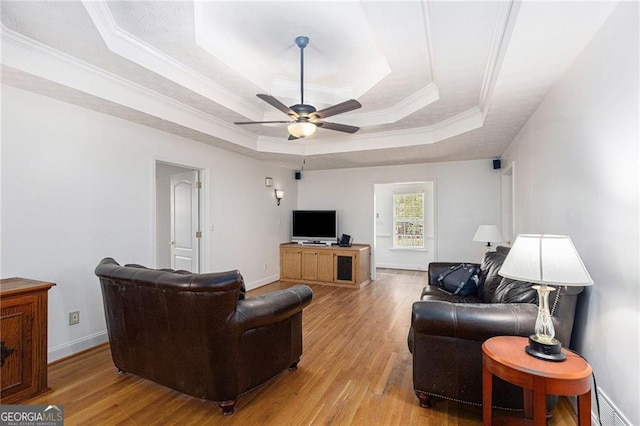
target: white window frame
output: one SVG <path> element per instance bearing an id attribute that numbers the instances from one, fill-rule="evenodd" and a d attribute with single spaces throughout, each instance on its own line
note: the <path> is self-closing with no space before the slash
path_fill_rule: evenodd
<path id="1" fill-rule="evenodd" d="M 408 250 L 423 251 L 426 247 L 425 241 L 426 237 L 425 230 L 426 225 L 425 221 L 426 211 L 425 207 L 426 191 L 421 189 L 422 190 L 407 190 L 399 192 L 394 192 L 392 206 L 393 204 L 393 212 L 392 245 L 393 249 L 402 250 Z M 420 246 L 402 246 L 397 244 L 397 238 L 398 234 L 396 232 L 398 219 L 396 215 L 396 197 L 399 196 L 414 195 L 421 194 L 422 196 L 422 245 Z"/>

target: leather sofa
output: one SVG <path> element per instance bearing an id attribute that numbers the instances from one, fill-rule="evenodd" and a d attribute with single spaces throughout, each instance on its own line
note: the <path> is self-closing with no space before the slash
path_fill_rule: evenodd
<path id="1" fill-rule="evenodd" d="M 238 397 L 267 382 L 286 369 L 295 370 L 302 353 L 302 310 L 312 301 L 313 292 L 308 286 L 301 285 L 245 299 L 244 279 L 238 271 L 202 274 L 194 274 L 184 271 L 156 270 L 137 265 L 120 266 L 113 258 L 104 258 L 95 270 L 101 285 L 108 333 L 113 361 L 119 371 L 133 374 L 189 395 L 218 402 L 225 416 L 232 414 Z"/>
<path id="2" fill-rule="evenodd" d="M 409 349 L 413 356 L 413 386 L 422 407 L 429 407 L 433 397 L 437 397 L 480 406 L 482 402 L 482 343 L 488 338 L 500 335 L 527 336 L 533 334 L 537 313 L 537 292 L 531 288 L 532 284 L 519 282 L 497 275 L 509 249 L 505 247 L 498 247 L 496 252 L 486 252 L 481 264 L 478 285 L 475 293 L 464 297 L 451 295 L 437 283 L 438 276 L 451 267 L 460 263 L 430 263 L 428 270 L 428 284 L 422 292 L 421 299 L 413 304 L 411 326 L 408 338 Z M 557 339 L 567 348 L 570 342 L 578 294 L 582 292 L 583 287 L 560 287 L 548 297 Z M 494 377 L 493 403 L 495 408 L 523 410 L 522 389 Z M 557 403 L 557 397 L 550 395 L 547 399 L 547 409 L 550 413 Z"/>

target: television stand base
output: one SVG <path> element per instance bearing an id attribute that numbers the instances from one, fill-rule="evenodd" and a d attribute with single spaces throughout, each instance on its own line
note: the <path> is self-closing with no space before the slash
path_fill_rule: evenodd
<path id="1" fill-rule="evenodd" d="M 295 243 L 285 243 L 280 245 L 280 281 L 287 281 L 308 284 L 321 284 L 353 288 L 360 288 L 370 283 L 370 246 L 366 244 L 354 244 L 350 247 L 328 246 L 321 245 L 319 246 Z"/>

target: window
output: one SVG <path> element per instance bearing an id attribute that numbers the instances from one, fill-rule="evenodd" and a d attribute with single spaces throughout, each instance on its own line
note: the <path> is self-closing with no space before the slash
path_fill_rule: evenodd
<path id="1" fill-rule="evenodd" d="M 393 199 L 394 216 L 393 239 L 393 244 L 394 248 L 412 248 L 421 249 L 425 248 L 424 235 L 424 192 L 399 193 L 394 194 Z"/>

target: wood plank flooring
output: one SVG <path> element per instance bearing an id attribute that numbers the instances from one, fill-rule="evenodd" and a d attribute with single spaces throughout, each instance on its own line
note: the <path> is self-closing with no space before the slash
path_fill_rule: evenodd
<path id="1" fill-rule="evenodd" d="M 327 286 L 313 285 L 314 299 L 303 313 L 303 332 L 304 352 L 297 371 L 286 371 L 266 385 L 240 398 L 233 416 L 223 417 L 217 403 L 190 397 L 130 374 L 118 374 L 111 360 L 108 345 L 103 345 L 49 366 L 49 392 L 26 402 L 32 404 L 64 404 L 65 425 L 201 425 L 205 424 L 252 425 L 481 425 L 481 408 L 440 400 L 430 409 L 421 409 L 412 389 L 412 363 L 406 342 L 412 303 L 417 300 L 426 280 L 426 272 L 378 270 L 377 280 L 359 290 Z M 549 425 L 575 425 L 574 415 L 566 399 L 562 398 Z M 292 285 L 277 282 L 250 292 L 249 297 Z"/>

